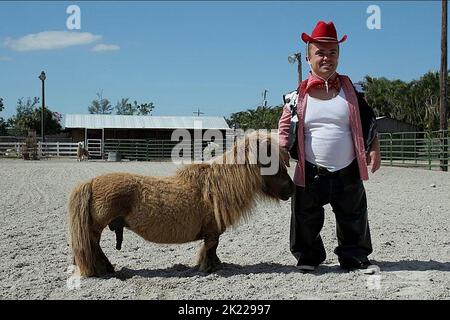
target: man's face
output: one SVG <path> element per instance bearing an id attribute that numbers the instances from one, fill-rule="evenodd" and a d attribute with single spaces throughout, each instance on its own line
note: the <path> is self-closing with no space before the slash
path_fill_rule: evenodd
<path id="1" fill-rule="evenodd" d="M 309 43 L 309 61 L 312 69 L 314 73 L 324 78 L 331 76 L 336 70 L 338 65 L 339 52 L 339 48 L 338 43 Z"/>

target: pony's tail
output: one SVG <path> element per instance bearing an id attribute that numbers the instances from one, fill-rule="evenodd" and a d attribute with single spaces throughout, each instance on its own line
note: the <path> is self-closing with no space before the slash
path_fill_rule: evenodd
<path id="1" fill-rule="evenodd" d="M 95 250 L 91 232 L 92 234 L 92 219 L 90 211 L 91 185 L 91 180 L 78 185 L 72 192 L 69 201 L 69 226 L 70 240 L 73 254 L 74 262 L 78 267 L 81 276 L 92 276 L 95 272 L 95 261 L 94 250 Z"/>

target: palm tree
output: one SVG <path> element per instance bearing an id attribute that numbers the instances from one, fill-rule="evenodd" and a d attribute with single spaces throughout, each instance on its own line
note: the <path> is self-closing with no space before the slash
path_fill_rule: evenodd
<path id="1" fill-rule="evenodd" d="M 111 114 L 112 112 L 113 107 L 111 105 L 109 100 L 102 97 L 102 93 L 104 91 L 102 91 L 96 94 L 98 99 L 92 101 L 90 106 L 88 107 L 88 111 L 92 114 Z"/>
<path id="2" fill-rule="evenodd" d="M 116 114 L 121 115 L 132 115 L 136 113 L 136 109 L 132 106 L 132 104 L 128 102 L 129 100 L 129 98 L 123 98 L 119 101 L 118 101 L 115 107 L 116 111 Z"/>

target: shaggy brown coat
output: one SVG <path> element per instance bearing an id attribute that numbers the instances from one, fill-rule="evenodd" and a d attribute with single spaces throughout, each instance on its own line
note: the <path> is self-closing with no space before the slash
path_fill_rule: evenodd
<path id="1" fill-rule="evenodd" d="M 268 193 L 263 190 L 269 188 L 260 172 L 260 164 L 251 164 L 252 145 L 250 137 L 232 147 L 230 151 L 208 163 L 188 165 L 178 170 L 173 177 L 155 177 L 124 173 L 115 173 L 99 176 L 82 183 L 71 192 L 69 203 L 69 230 L 75 265 L 79 267 L 82 276 L 101 275 L 115 270 L 99 246 L 102 230 L 115 219 L 123 218 L 126 227 L 149 241 L 157 243 L 182 243 L 204 239 L 205 241 L 198 255 L 198 263 L 201 270 L 209 272 L 219 268 L 220 261 L 216 254 L 219 236 L 229 227 L 235 225 L 243 218 L 247 217 L 258 198 L 276 199 L 276 192 Z M 236 161 L 238 150 L 245 150 L 245 164 L 221 164 L 225 161 Z M 258 135 L 257 145 L 263 142 L 269 145 L 276 143 L 268 136 Z M 287 173 L 283 179 L 289 194 L 293 193 L 293 185 Z"/>

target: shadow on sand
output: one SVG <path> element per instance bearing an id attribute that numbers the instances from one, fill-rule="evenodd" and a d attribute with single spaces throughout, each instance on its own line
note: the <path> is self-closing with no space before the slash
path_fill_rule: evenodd
<path id="1" fill-rule="evenodd" d="M 124 280 L 134 277 L 153 278 L 157 277 L 168 278 L 174 277 L 179 278 L 185 278 L 198 276 L 201 277 L 208 276 L 208 274 L 200 271 L 195 267 L 178 264 L 171 267 L 163 269 L 140 269 L 136 270 L 125 267 L 116 272 L 113 277 Z M 238 275 L 265 274 L 279 274 L 302 273 L 293 265 L 286 265 L 275 263 L 260 263 L 252 265 L 242 265 L 223 263 L 223 268 L 211 274 L 218 277 L 230 277 Z M 440 262 L 432 260 L 428 261 L 413 260 L 391 261 L 380 261 L 372 260 L 373 263 L 380 267 L 381 272 L 410 271 L 429 271 L 433 270 L 442 271 L 450 271 L 450 262 Z M 319 276 L 331 273 L 344 274 L 348 272 L 339 267 L 336 263 L 335 265 L 320 265 L 314 272 L 310 272 L 309 275 Z"/>

